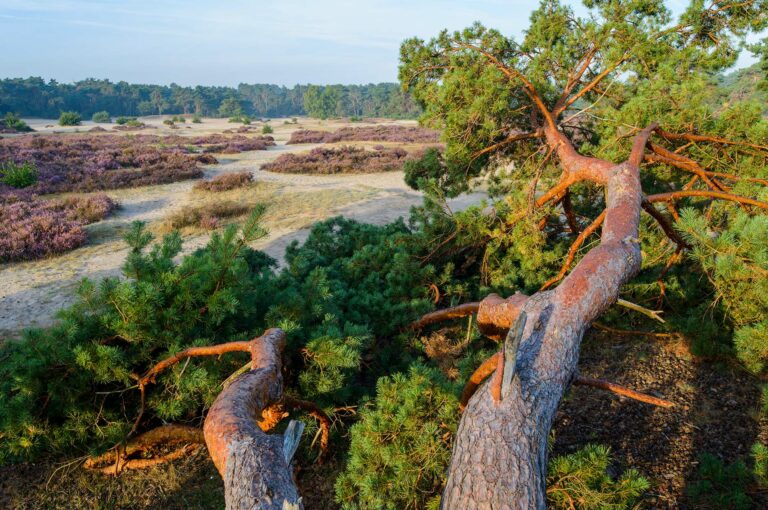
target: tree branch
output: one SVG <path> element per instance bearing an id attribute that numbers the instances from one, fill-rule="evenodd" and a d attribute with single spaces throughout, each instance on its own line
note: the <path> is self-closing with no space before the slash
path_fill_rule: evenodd
<path id="1" fill-rule="evenodd" d="M 579 234 L 569 249 L 566 259 L 557 275 L 545 282 L 539 290 L 540 292 L 545 290 L 562 279 L 565 275 L 573 262 L 579 249 L 585 240 L 600 227 L 604 220 L 606 215 L 605 209 L 592 223 Z"/>
<path id="2" fill-rule="evenodd" d="M 768 209 L 768 203 L 732 194 L 717 191 L 699 190 L 683 190 L 673 192 L 661 193 L 647 196 L 646 199 L 649 203 L 668 201 L 686 197 L 701 197 L 712 198 L 731 201 L 754 206 L 764 209 Z"/>

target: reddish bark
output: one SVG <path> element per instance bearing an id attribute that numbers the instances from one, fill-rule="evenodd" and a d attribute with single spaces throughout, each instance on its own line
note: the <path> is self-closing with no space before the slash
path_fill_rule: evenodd
<path id="1" fill-rule="evenodd" d="M 522 307 L 528 318 L 517 356 L 516 376 L 499 403 L 491 397 L 491 384 L 482 386 L 468 404 L 460 422 L 441 506 L 448 509 L 497 508 L 546 508 L 545 487 L 548 433 L 560 399 L 575 373 L 581 339 L 589 324 L 617 299 L 620 287 L 639 270 L 641 258 L 638 242 L 639 215 L 643 196 L 639 176 L 639 166 L 647 140 L 655 125 L 637 135 L 629 161 L 617 165 L 579 155 L 567 139 L 554 129 L 545 129 L 548 142 L 557 153 L 564 168 L 564 182 L 592 181 L 607 186 L 607 210 L 600 244 L 589 252 L 555 290 L 538 293 L 528 299 Z"/>

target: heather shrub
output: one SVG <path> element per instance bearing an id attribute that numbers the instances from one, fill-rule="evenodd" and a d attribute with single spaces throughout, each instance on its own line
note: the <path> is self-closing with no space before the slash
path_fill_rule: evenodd
<path id="1" fill-rule="evenodd" d="M 215 228 L 221 225 L 223 220 L 245 215 L 251 207 L 232 201 L 225 202 L 217 202 L 203 206 L 186 206 L 169 216 L 164 222 L 162 228 L 165 231 L 177 230 L 189 227 L 197 228 L 208 230 Z"/>
<path id="2" fill-rule="evenodd" d="M 271 134 L 275 131 L 274 130 L 269 124 L 265 124 L 262 128 L 261 132 L 263 133 L 261 134 Z"/>
<path id="3" fill-rule="evenodd" d="M 18 164 L 11 162 L 0 163 L 0 182 L 8 186 L 15 188 L 24 188 L 32 185 L 37 182 L 38 174 L 37 168 L 33 163 L 25 162 Z"/>
<path id="4" fill-rule="evenodd" d="M 25 122 L 20 118 L 12 112 L 7 112 L 0 122 L 0 132 L 28 132 L 33 131 L 31 127 Z"/>
<path id="5" fill-rule="evenodd" d="M 0 161 L 7 161 L 18 165 L 28 161 L 38 169 L 38 182 L 28 188 L 36 193 L 49 193 L 69 191 L 89 191 L 168 183 L 203 176 L 198 163 L 213 164 L 217 161 L 212 155 L 196 153 L 201 149 L 205 152 L 229 152 L 234 153 L 249 150 L 263 150 L 275 143 L 271 137 L 228 136 L 219 134 L 194 138 L 174 136 L 138 135 L 137 136 L 103 135 L 98 136 L 84 135 L 61 137 L 40 137 L 24 136 L 0 140 Z M 0 196 L 4 193 L 0 183 Z"/>
<path id="6" fill-rule="evenodd" d="M 291 134 L 288 144 L 315 143 L 331 143 L 347 141 L 374 141 L 408 143 L 439 143 L 439 132 L 419 127 L 389 125 L 385 126 L 345 127 L 335 131 L 303 130 L 297 130 Z"/>
<path id="7" fill-rule="evenodd" d="M 206 191 L 219 192 L 247 186 L 253 183 L 253 176 L 251 172 L 246 171 L 242 172 L 220 174 L 208 181 L 201 181 L 195 184 L 194 189 Z"/>
<path id="8" fill-rule="evenodd" d="M 95 113 L 94 113 L 92 117 L 92 121 L 98 123 L 110 123 L 111 119 L 109 113 L 106 111 L 100 111 Z"/>
<path id="9" fill-rule="evenodd" d="M 46 201 L 33 198 L 28 200 L 8 201 L 0 206 L 0 216 L 3 220 L 0 224 L 0 262 L 7 262 L 34 259 L 62 253 L 78 247 L 86 241 L 86 234 L 83 225 L 101 220 L 115 208 L 116 204 L 104 194 L 90 197 L 73 197 L 55 201 Z"/>
<path id="10" fill-rule="evenodd" d="M 400 170 L 409 155 L 405 150 L 399 148 L 370 151 L 361 148 L 350 146 L 345 146 L 338 148 L 326 148 L 320 147 L 303 154 L 282 154 L 272 162 L 262 165 L 262 170 L 283 173 L 320 174 L 353 173 L 373 173 Z"/>
<path id="11" fill-rule="evenodd" d="M 69 111 L 67 112 L 62 112 L 59 118 L 58 122 L 60 126 L 73 126 L 80 125 L 82 121 L 81 116 L 76 112 Z"/>

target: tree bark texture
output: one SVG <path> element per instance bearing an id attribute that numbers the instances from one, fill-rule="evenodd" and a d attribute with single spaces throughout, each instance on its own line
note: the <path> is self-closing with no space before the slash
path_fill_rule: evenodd
<path id="1" fill-rule="evenodd" d="M 214 463 L 224 480 L 226 506 L 227 510 L 278 510 L 303 508 L 293 477 L 289 459 L 284 454 L 284 437 L 279 434 L 265 434 L 258 425 L 262 410 L 282 398 L 283 382 L 281 371 L 281 354 L 285 344 L 285 333 L 279 329 L 270 329 L 261 337 L 253 341 L 251 349 L 252 369 L 238 377 L 220 393 L 206 416 L 204 427 L 205 441 Z"/>
<path id="2" fill-rule="evenodd" d="M 555 290 L 537 293 L 526 300 L 522 307 L 527 319 L 517 357 L 515 376 L 507 391 L 498 402 L 491 395 L 491 383 L 484 384 L 470 400 L 459 425 L 441 505 L 444 510 L 495 509 L 546 509 L 547 439 L 556 410 L 576 371 L 581 340 L 588 325 L 617 300 L 621 286 L 639 271 L 641 263 L 638 235 L 640 211 L 643 196 L 639 176 L 639 161 L 653 126 L 638 135 L 631 157 L 626 163 L 614 164 L 578 155 L 569 142 L 556 131 L 547 130 L 548 141 L 557 151 L 565 170 L 563 182 L 574 183 L 587 180 L 606 185 L 607 210 L 600 244 L 589 252 Z"/>

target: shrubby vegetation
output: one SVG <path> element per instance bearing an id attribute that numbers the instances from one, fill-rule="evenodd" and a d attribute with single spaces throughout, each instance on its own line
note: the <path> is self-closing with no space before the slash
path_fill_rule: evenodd
<path id="1" fill-rule="evenodd" d="M 75 197 L 50 201 L 34 198 L 26 200 L 13 200 L 6 197 L 6 202 L 0 195 L 0 216 L 3 220 L 0 224 L 0 262 L 8 262 L 34 259 L 62 253 L 78 247 L 86 241 L 86 233 L 82 226 L 102 219 L 117 207 L 115 203 L 104 194 L 87 197 Z"/>
<path id="2" fill-rule="evenodd" d="M 439 133 L 433 130 L 417 127 L 390 125 L 381 126 L 370 126 L 354 128 L 348 127 L 341 128 L 334 131 L 304 130 L 293 131 L 287 144 L 318 143 L 333 143 L 347 141 L 374 141 L 408 143 L 439 143 Z"/>
<path id="3" fill-rule="evenodd" d="M 68 111 L 66 112 L 62 112 L 59 117 L 58 122 L 60 126 L 76 126 L 81 124 L 82 119 L 79 113 L 72 111 Z"/>
<path id="4" fill-rule="evenodd" d="M 253 183 L 253 174 L 247 170 L 243 172 L 227 173 L 217 175 L 210 180 L 197 182 L 193 189 L 206 191 L 219 192 L 247 186 Z"/>
<path id="5" fill-rule="evenodd" d="M 92 121 L 98 123 L 111 123 L 111 118 L 108 111 L 100 111 L 95 113 L 92 116 Z"/>
<path id="6" fill-rule="evenodd" d="M 0 183 L 13 188 L 25 188 L 37 183 L 38 173 L 36 166 L 32 163 L 26 162 L 19 164 L 12 162 L 0 163 Z"/>
<path id="7" fill-rule="evenodd" d="M 0 133 L 7 132 L 13 133 L 18 132 L 28 132 L 33 131 L 29 125 L 12 112 L 8 112 L 0 121 Z"/>
<path id="8" fill-rule="evenodd" d="M 262 170 L 281 173 L 318 174 L 357 173 L 373 173 L 400 170 L 408 157 L 418 157 L 418 152 L 409 156 L 408 152 L 403 149 L 382 147 L 372 150 L 351 146 L 344 146 L 336 148 L 327 148 L 319 147 L 303 154 L 282 154 L 272 162 L 262 165 Z"/>
<path id="9" fill-rule="evenodd" d="M 161 228 L 165 231 L 180 230 L 190 227 L 196 230 L 214 230 L 225 225 L 227 220 L 239 217 L 244 215 L 250 211 L 250 207 L 237 201 L 221 201 L 201 206 L 192 205 L 183 207 L 169 216 L 163 223 Z"/>
<path id="10" fill-rule="evenodd" d="M 251 137 L 214 134 L 209 136 L 192 137 L 146 135 L 128 136 L 117 135 L 73 136 L 64 138 L 42 137 L 18 137 L 0 140 L 0 161 L 18 165 L 30 164 L 36 166 L 38 173 L 38 181 L 28 188 L 37 193 L 48 193 L 68 191 L 89 191 L 130 187 L 166 183 L 201 177 L 202 173 L 198 163 L 214 163 L 216 159 L 206 154 L 197 154 L 197 151 L 233 153 L 254 150 L 264 150 L 275 143 L 271 137 Z"/>

